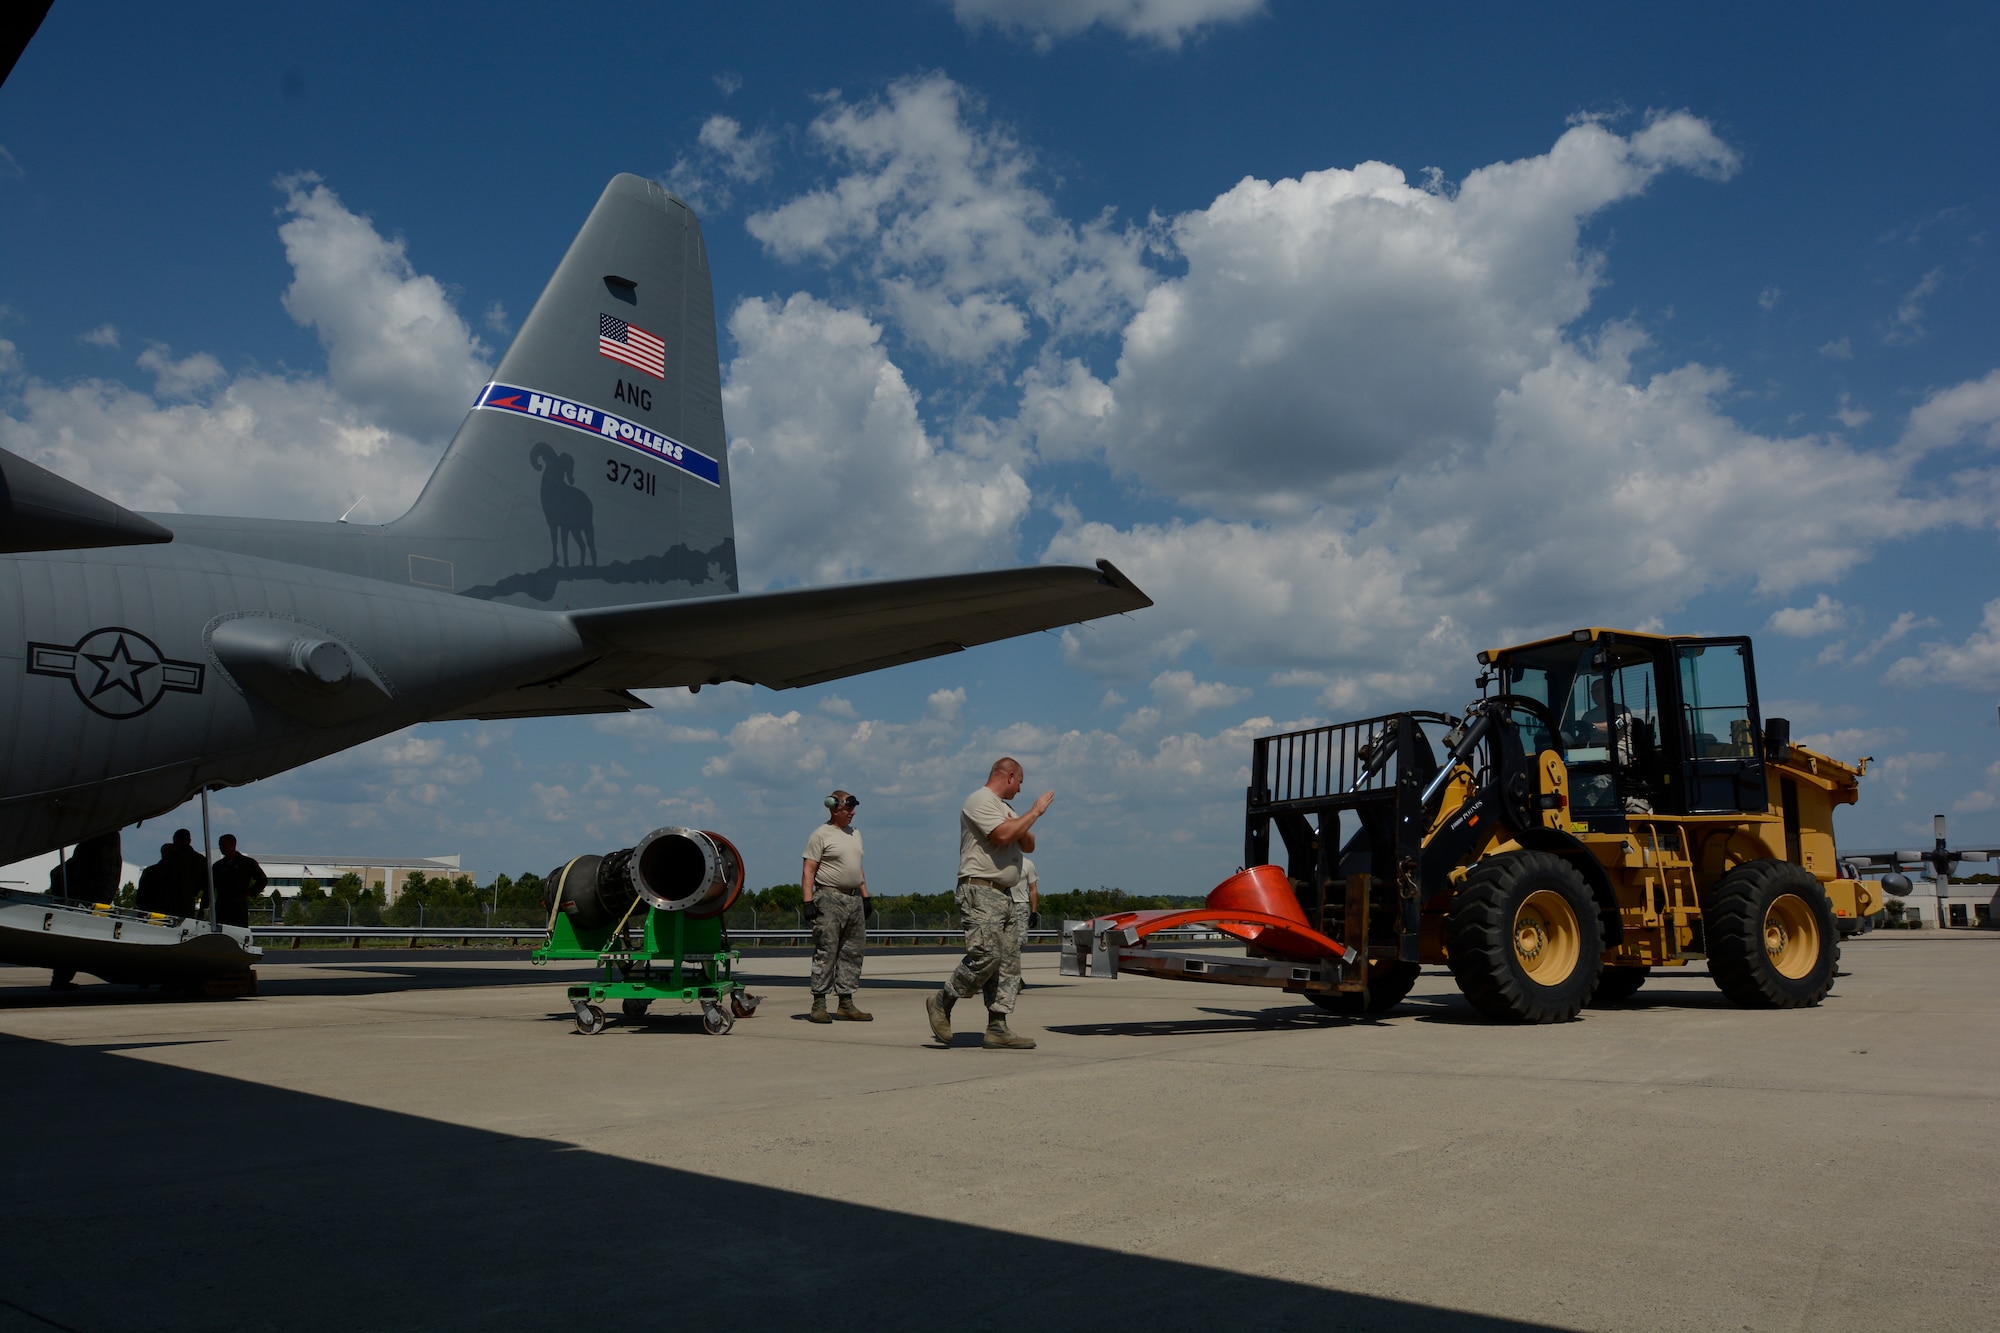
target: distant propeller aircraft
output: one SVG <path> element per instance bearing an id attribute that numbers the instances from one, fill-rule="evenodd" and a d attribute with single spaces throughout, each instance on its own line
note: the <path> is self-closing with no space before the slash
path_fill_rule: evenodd
<path id="1" fill-rule="evenodd" d="M 651 180 L 621 174 L 611 181 L 409 513 L 384 526 L 133 512 L 3 450 L 0 457 L 0 863 L 32 857 L 170 810 L 200 792 L 259 780 L 418 722 L 619 712 L 648 706 L 630 691 L 740 681 L 781 689 L 809 685 L 1151 605 L 1150 599 L 1112 565 L 1035 567 L 755 594 L 739 592 L 711 281 L 700 225 L 688 206 Z"/>

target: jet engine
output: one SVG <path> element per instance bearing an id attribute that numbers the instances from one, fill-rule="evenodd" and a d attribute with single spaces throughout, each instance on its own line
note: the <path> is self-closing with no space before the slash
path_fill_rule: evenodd
<path id="1" fill-rule="evenodd" d="M 566 913 L 575 929 L 589 930 L 615 924 L 632 912 L 638 899 L 662 911 L 684 912 L 694 920 L 719 916 L 733 904 L 744 886 L 744 864 L 736 847 L 718 832 L 666 826 L 649 833 L 634 846 L 605 854 L 578 856 L 550 873 L 545 883 L 544 909 Z"/>

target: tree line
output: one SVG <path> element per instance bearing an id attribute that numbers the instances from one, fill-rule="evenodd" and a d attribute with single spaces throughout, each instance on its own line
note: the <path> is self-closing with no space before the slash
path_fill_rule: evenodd
<path id="1" fill-rule="evenodd" d="M 483 887 L 470 876 L 411 874 L 392 903 L 381 886 L 369 886 L 352 872 L 328 884 L 306 878 L 295 893 L 265 895 L 251 900 L 251 923 L 336 926 L 545 928 L 548 910 L 543 901 L 544 877 L 529 871 L 516 877 L 502 874 Z M 1041 909 L 1044 925 L 1126 911 L 1199 905 L 1201 898 L 1129 894 L 1119 887 L 1102 887 L 1042 893 Z M 795 883 L 744 891 L 728 914 L 727 923 L 736 928 L 785 928 L 801 921 L 802 887 Z M 954 929 L 958 910 L 952 892 L 874 896 L 878 925 Z M 120 893 L 118 906 L 132 907 L 136 888 L 128 882 Z"/>

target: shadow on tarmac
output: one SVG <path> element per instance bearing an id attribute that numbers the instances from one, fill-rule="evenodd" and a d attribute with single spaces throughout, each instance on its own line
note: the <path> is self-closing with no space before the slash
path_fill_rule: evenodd
<path id="1" fill-rule="evenodd" d="M 212 1004 L 253 1002 L 257 998 L 280 996 L 364 996 L 433 989 L 496 986 L 542 986 L 560 988 L 593 974 L 589 966 L 553 966 L 533 969 L 476 966 L 459 963 L 447 968 L 406 960 L 374 962 L 343 958 L 336 962 L 314 961 L 309 971 L 291 975 L 275 975 L 271 963 L 282 964 L 291 961 L 280 957 L 260 967 L 258 996 L 229 999 L 199 999 L 169 988 L 97 983 L 88 977 L 80 990 L 59 993 L 48 990 L 45 972 L 14 971 L 14 976 L 28 975 L 44 978 L 36 984 L 0 986 L 0 1009 L 147 1004 Z"/>
<path id="2" fill-rule="evenodd" d="M 1134 1036 L 1143 1037 L 1180 1036 L 1251 1031 L 1269 1032 L 1291 1030 L 1306 1031 L 1368 1023 L 1373 1020 L 1330 1014 L 1310 1006 L 1253 1011 L 1203 1008 L 1201 1012 L 1211 1016 L 1205 1018 L 1091 1023 L 1047 1026 L 1048 1031 L 1081 1036 Z"/>
<path id="3" fill-rule="evenodd" d="M 517 965 L 528 960 L 529 950 L 290 950 L 273 947 L 259 964 L 259 996 L 366 996 L 436 989 L 496 986 L 566 986 L 595 976 L 595 968 L 587 962 L 564 961 L 529 969 Z M 47 969 L 0 967 L 0 1009 L 160 1003 L 223 1003 L 157 987 L 105 984 L 85 975 L 82 990 L 57 993 L 47 987 Z M 738 977 L 754 989 L 801 984 L 799 976 L 760 975 L 755 968 L 759 956 L 811 956 L 811 950 L 766 950 L 746 954 L 736 968 Z M 864 983 L 864 991 L 895 990 L 926 991 L 937 988 L 937 981 L 870 977 Z M 898 950 L 891 957 L 919 953 L 958 956 L 959 950 Z M 278 969 L 305 968 L 285 975 Z"/>
<path id="4" fill-rule="evenodd" d="M 0 1329 L 335 1330 L 573 1329 L 630 1316 L 741 1329 L 1101 1330 L 1109 1323 L 1155 1326 L 1526 1333 L 1546 1327 L 1330 1290 L 868 1207 L 312 1096 L 79 1047 L 0 1037 L 14 1125 L 0 1150 L 0 1210 L 9 1240 L 0 1253 Z"/>

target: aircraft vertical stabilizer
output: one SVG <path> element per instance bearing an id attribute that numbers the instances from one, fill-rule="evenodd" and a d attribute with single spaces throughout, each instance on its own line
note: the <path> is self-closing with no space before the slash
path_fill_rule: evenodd
<path id="1" fill-rule="evenodd" d="M 484 599 L 558 610 L 676 599 L 736 591 L 737 575 L 712 291 L 702 230 L 690 209 L 656 183 L 624 173 L 612 179 L 410 512 L 384 529 L 390 546 L 403 546 L 410 582 Z"/>

